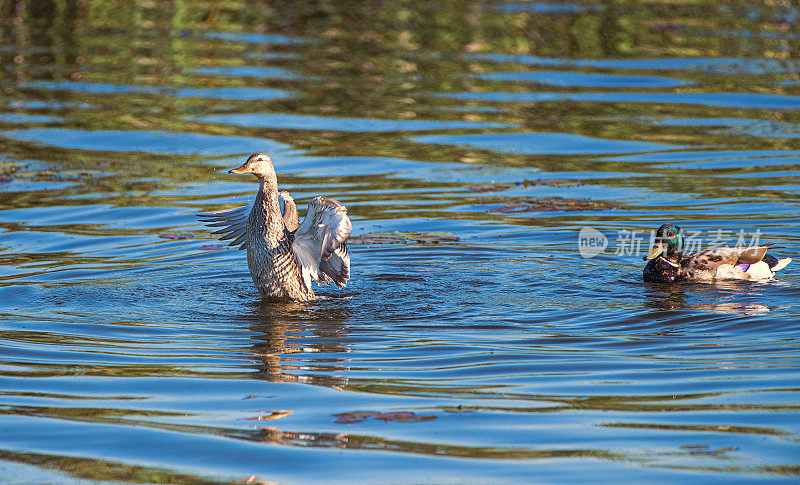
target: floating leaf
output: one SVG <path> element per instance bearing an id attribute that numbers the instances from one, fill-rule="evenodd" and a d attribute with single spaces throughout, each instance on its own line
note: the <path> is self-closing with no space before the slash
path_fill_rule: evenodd
<path id="1" fill-rule="evenodd" d="M 479 193 L 493 192 L 506 190 L 510 188 L 518 186 L 522 184 L 521 182 L 504 183 L 492 182 L 493 183 L 488 183 L 472 185 L 467 188 L 473 192 L 481 192 Z"/>
<path id="2" fill-rule="evenodd" d="M 602 210 L 620 208 L 615 204 L 603 201 L 594 201 L 587 199 L 572 199 L 559 197 L 531 198 L 516 198 L 511 200 L 504 206 L 494 210 L 503 213 L 543 212 L 566 211 Z"/>
<path id="3" fill-rule="evenodd" d="M 579 186 L 583 184 L 580 180 L 574 179 L 552 178 L 554 179 L 542 179 L 530 180 L 524 179 L 520 182 L 495 182 L 471 185 L 467 188 L 473 192 L 493 192 L 506 190 L 513 187 L 522 186 L 526 188 L 534 186 L 565 187 Z"/>
<path id="4" fill-rule="evenodd" d="M 209 245 L 203 245 L 198 248 L 201 250 L 218 250 L 223 249 L 223 245 L 211 244 Z"/>
<path id="5" fill-rule="evenodd" d="M 375 416 L 380 413 L 374 412 L 364 412 L 359 411 L 355 412 L 335 414 L 334 416 L 338 418 L 333 422 L 337 423 L 350 424 L 358 423 L 362 422 L 371 417 Z"/>
<path id="6" fill-rule="evenodd" d="M 723 447 L 718 449 L 710 450 L 698 450 L 690 451 L 690 454 L 695 455 L 720 455 L 726 452 L 731 451 L 738 451 L 739 447 Z"/>
<path id="7" fill-rule="evenodd" d="M 270 414 L 266 415 L 262 415 L 254 417 L 246 418 L 248 420 L 273 420 L 280 419 L 284 417 L 289 416 L 295 412 L 292 410 L 275 410 L 270 412 Z"/>
<path id="8" fill-rule="evenodd" d="M 570 179 L 555 178 L 551 179 L 541 179 L 531 180 L 523 179 L 522 184 L 525 188 L 532 186 L 541 186 L 539 185 L 554 187 L 566 187 L 579 186 L 584 184 L 580 180 L 574 179 Z"/>
<path id="9" fill-rule="evenodd" d="M 385 422 L 393 420 L 403 422 L 416 422 L 427 421 L 431 420 L 436 419 L 437 415 L 427 415 L 419 416 L 412 412 L 392 412 L 388 413 L 381 413 L 375 416 L 375 419 L 381 420 Z"/>
<path id="10" fill-rule="evenodd" d="M 459 242 L 459 238 L 451 233 L 439 232 L 431 232 L 425 233 L 419 232 L 392 231 L 388 232 L 384 232 L 368 233 L 347 239 L 348 244 L 363 244 L 367 245 L 390 244 L 404 244 L 408 243 L 431 244 L 435 244 L 453 242 Z"/>
<path id="11" fill-rule="evenodd" d="M 277 482 L 267 481 L 263 480 L 259 478 L 254 475 L 244 478 L 237 479 L 234 483 L 252 484 L 259 485 L 277 485 Z"/>
<path id="12" fill-rule="evenodd" d="M 165 239 L 174 240 L 189 239 L 194 238 L 194 236 L 189 234 L 160 234 L 159 237 Z"/>
<path id="13" fill-rule="evenodd" d="M 432 420 L 438 417 L 435 415 L 417 415 L 412 412 L 389 412 L 385 413 L 357 411 L 357 412 L 334 414 L 336 418 L 335 423 L 346 424 L 351 424 L 360 423 L 369 418 L 372 418 L 386 422 L 390 421 L 407 422 L 419 422 Z"/>

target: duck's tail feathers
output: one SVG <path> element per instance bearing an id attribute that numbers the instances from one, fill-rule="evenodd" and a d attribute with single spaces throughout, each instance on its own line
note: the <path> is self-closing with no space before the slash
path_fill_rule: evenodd
<path id="1" fill-rule="evenodd" d="M 778 259 L 770 255 L 766 255 L 763 260 L 765 262 L 769 265 L 771 271 L 776 272 L 786 267 L 789 263 L 793 262 L 791 257 L 782 258 Z"/>

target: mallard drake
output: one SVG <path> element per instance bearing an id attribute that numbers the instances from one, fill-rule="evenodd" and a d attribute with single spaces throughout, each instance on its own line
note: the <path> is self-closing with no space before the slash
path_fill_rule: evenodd
<path id="1" fill-rule="evenodd" d="M 346 242 L 352 227 L 345 206 L 333 199 L 320 196 L 311 200 L 305 217 L 300 224 L 296 205 L 288 192 L 278 191 L 276 174 L 270 157 L 263 153 L 255 153 L 249 157 L 243 165 L 227 172 L 233 174 L 254 174 L 258 179 L 260 187 L 249 215 L 247 206 L 225 211 L 204 214 L 200 216 L 207 225 L 222 228 L 214 232 L 222 240 L 234 239 L 229 245 L 247 250 L 248 267 L 254 283 L 262 296 L 270 298 L 287 298 L 303 301 L 309 301 L 315 298 L 311 285 L 312 280 L 325 285 L 331 281 L 340 288 L 345 286 L 350 276 L 350 260 Z"/>
<path id="2" fill-rule="evenodd" d="M 791 262 L 791 257 L 779 259 L 765 253 L 772 246 L 769 244 L 740 248 L 711 248 L 683 255 L 684 239 L 681 229 L 673 223 L 666 223 L 659 227 L 656 233 L 653 248 L 642 258 L 647 261 L 643 274 L 644 280 L 649 282 L 702 281 L 717 279 L 735 279 L 758 280 L 769 279 Z"/>

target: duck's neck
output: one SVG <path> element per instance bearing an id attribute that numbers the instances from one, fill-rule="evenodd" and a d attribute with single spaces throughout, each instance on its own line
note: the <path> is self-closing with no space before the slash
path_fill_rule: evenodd
<path id="1" fill-rule="evenodd" d="M 664 259 L 670 263 L 674 265 L 679 265 L 681 261 L 682 257 L 682 251 L 666 251 L 659 256 Z"/>
<path id="2" fill-rule="evenodd" d="M 679 268 L 680 266 L 680 257 L 675 258 L 677 257 L 675 255 L 669 256 L 663 255 L 661 255 L 657 257 L 657 259 L 662 260 L 670 266 L 674 268 Z"/>
<path id="3" fill-rule="evenodd" d="M 263 228 L 264 232 L 263 236 L 271 246 L 277 245 L 278 241 L 283 238 L 283 222 L 280 210 L 276 176 L 259 178 L 260 188 L 254 203 L 254 211 L 256 227 Z"/>

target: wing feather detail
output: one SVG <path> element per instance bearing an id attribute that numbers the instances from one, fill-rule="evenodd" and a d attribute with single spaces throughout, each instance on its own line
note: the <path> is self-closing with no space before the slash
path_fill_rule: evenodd
<path id="1" fill-rule="evenodd" d="M 199 217 L 203 223 L 210 227 L 220 227 L 222 228 L 211 233 L 214 235 L 223 235 L 218 238 L 223 240 L 235 239 L 228 246 L 239 246 L 239 249 L 246 249 L 246 230 L 249 212 L 249 206 L 243 206 L 234 209 L 209 213 L 199 214 Z"/>

